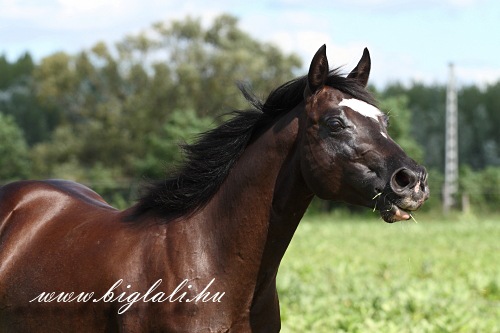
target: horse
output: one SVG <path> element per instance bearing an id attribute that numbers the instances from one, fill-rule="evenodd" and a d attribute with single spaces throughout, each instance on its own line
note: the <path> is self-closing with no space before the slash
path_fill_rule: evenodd
<path id="1" fill-rule="evenodd" d="M 264 101 L 257 99 L 246 86 L 239 87 L 251 107 L 238 111 L 219 126 L 201 135 L 196 143 L 186 146 L 185 161 L 161 181 L 150 184 L 133 206 L 122 211 L 113 208 L 91 189 L 74 182 L 61 180 L 21 181 L 4 185 L 0 190 L 0 332 L 279 332 L 280 314 L 276 278 L 280 262 L 300 221 L 314 196 L 377 209 L 385 222 L 407 221 L 429 196 L 426 170 L 412 159 L 392 140 L 387 131 L 388 117 L 377 108 L 375 99 L 366 88 L 371 66 L 370 54 L 366 48 L 356 67 L 347 75 L 342 75 L 339 69 L 330 70 L 324 44 L 313 57 L 307 74 L 287 82 L 273 90 Z"/>

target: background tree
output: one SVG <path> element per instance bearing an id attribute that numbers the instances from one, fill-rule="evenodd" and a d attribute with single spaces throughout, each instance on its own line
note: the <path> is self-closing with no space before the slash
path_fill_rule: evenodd
<path id="1" fill-rule="evenodd" d="M 5 180 L 12 180 L 27 177 L 29 174 L 29 166 L 28 149 L 22 132 L 11 116 L 3 115 L 0 111 L 0 179 Z"/>
<path id="2" fill-rule="evenodd" d="M 9 148 L 15 158 L 23 155 L 29 162 L 29 167 L 18 161 L 5 168 L 6 172 L 0 178 L 68 178 L 86 183 L 103 192 L 116 192 L 115 184 L 130 184 L 134 178 L 160 178 L 164 176 L 164 168 L 180 160 L 179 142 L 192 140 L 192 134 L 216 125 L 220 115 L 234 109 L 246 108 L 247 104 L 234 83 L 244 81 L 263 99 L 275 87 L 297 75 L 302 66 L 297 55 L 284 53 L 274 45 L 257 41 L 238 27 L 238 20 L 232 16 L 221 15 L 208 24 L 202 24 L 200 20 L 188 17 L 183 20 L 156 23 L 143 32 L 128 36 L 114 45 L 98 42 L 91 48 L 75 54 L 53 53 L 36 64 L 28 53 L 11 62 L 0 55 L 0 111 L 3 115 L 1 126 L 10 141 L 0 142 L 1 147 L 20 147 L 15 149 Z M 445 115 L 446 86 L 436 84 L 430 85 L 416 82 L 409 85 L 391 84 L 378 91 L 380 107 L 390 115 L 389 133 L 407 152 L 430 170 L 432 201 L 440 197 L 444 166 Z M 483 87 L 463 86 L 458 91 L 459 137 L 459 159 L 463 180 L 461 189 L 493 207 L 496 195 L 487 178 L 496 179 L 496 171 L 500 168 L 500 89 L 500 82 Z M 11 155 L 1 157 L 4 164 Z M 471 204 L 478 204 L 471 198 Z"/>
<path id="3" fill-rule="evenodd" d="M 30 145 L 43 141 L 49 138 L 51 132 L 58 121 L 57 116 L 49 109 L 43 107 L 36 98 L 35 87 L 35 83 L 33 79 L 33 72 L 36 67 L 30 54 L 28 53 L 20 56 L 16 61 L 10 62 L 4 56 L 0 56 L 0 112 L 6 115 L 11 115 L 19 127 L 23 130 L 27 143 Z"/>
<path id="4" fill-rule="evenodd" d="M 165 177 L 166 172 L 177 165 L 183 158 L 181 146 L 185 144 L 193 143 L 200 134 L 206 131 L 214 125 L 214 120 L 208 117 L 199 117 L 194 110 L 181 111 L 180 109 L 172 112 L 160 131 L 149 133 L 145 140 L 145 145 L 148 146 L 145 158 L 141 160 L 136 160 L 136 167 L 140 174 L 152 179 L 161 179 Z"/>
<path id="5" fill-rule="evenodd" d="M 297 56 L 284 54 L 273 45 L 256 41 L 238 27 L 235 17 L 223 15 L 214 20 L 211 26 L 204 28 L 199 20 L 189 18 L 185 20 L 154 24 L 150 30 L 126 38 L 111 49 L 103 43 L 98 43 L 90 50 L 71 56 L 64 53 L 57 53 L 45 58 L 35 70 L 34 76 L 38 84 L 38 98 L 46 107 L 58 109 L 61 121 L 51 140 L 34 149 L 40 173 L 50 175 L 55 169 L 44 167 L 56 161 L 68 160 L 68 155 L 84 168 L 91 168 L 98 163 L 104 168 L 119 170 L 122 177 L 134 177 L 140 172 L 152 173 L 142 162 L 158 154 L 158 147 L 145 146 L 147 140 L 153 140 L 150 133 L 161 133 L 166 126 L 176 126 L 180 123 L 171 123 L 173 111 L 195 112 L 199 116 L 213 118 L 234 108 L 241 108 L 247 105 L 234 83 L 239 80 L 245 80 L 261 93 L 266 94 L 278 84 L 290 79 L 301 64 Z M 175 159 L 177 155 L 166 155 L 161 159 L 167 161 Z M 164 152 L 172 154 L 171 149 Z"/>

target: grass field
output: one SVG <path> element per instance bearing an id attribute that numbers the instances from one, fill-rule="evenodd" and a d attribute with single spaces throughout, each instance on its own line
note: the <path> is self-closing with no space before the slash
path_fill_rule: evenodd
<path id="1" fill-rule="evenodd" d="M 282 332 L 398 332 L 479 332 L 483 333 L 500 332 L 500 217 L 483 219 L 462 217 L 445 221 L 423 215 L 418 217 L 418 223 L 411 221 L 388 225 L 375 217 L 348 221 L 343 218 L 331 216 L 307 217 L 302 221 L 282 262 L 278 276 L 278 289 L 280 297 L 282 324 Z"/>

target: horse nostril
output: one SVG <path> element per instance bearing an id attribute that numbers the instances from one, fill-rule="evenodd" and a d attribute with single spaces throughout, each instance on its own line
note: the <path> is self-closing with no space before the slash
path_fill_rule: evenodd
<path id="1" fill-rule="evenodd" d="M 404 168 L 397 170 L 393 175 L 391 181 L 391 186 L 394 192 L 399 192 L 410 187 L 411 187 L 416 184 L 417 180 L 417 176 L 411 171 L 405 168 Z"/>

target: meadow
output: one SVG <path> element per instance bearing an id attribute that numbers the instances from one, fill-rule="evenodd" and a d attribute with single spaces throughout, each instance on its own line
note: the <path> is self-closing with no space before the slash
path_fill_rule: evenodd
<path id="1" fill-rule="evenodd" d="M 278 290 L 280 298 L 282 325 L 282 332 L 381 332 L 385 333 L 458 332 L 474 332 L 489 333 L 500 332 L 500 217 L 479 218 L 472 216 L 457 216 L 444 219 L 425 215 L 417 216 L 418 223 L 412 220 L 393 224 L 386 224 L 375 216 L 356 219 L 328 215 L 324 216 L 308 216 L 302 221 L 282 262 L 278 276 Z"/>

